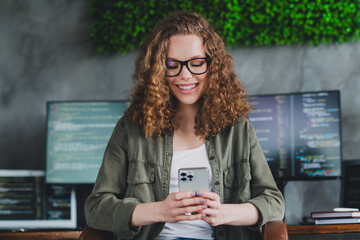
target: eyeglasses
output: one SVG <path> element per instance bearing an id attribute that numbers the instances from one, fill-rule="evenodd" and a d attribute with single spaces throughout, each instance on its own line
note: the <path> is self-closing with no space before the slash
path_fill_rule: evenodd
<path id="1" fill-rule="evenodd" d="M 170 60 L 166 60 L 166 65 L 165 76 L 168 77 L 174 77 L 179 75 L 184 65 L 185 65 L 190 72 L 191 73 L 195 75 L 199 75 L 203 74 L 207 71 L 209 63 L 211 62 L 211 58 L 194 58 L 186 61 Z"/>

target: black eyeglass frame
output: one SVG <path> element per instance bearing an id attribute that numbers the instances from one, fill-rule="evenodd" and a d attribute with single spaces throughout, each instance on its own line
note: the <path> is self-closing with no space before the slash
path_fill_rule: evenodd
<path id="1" fill-rule="evenodd" d="M 206 73 L 208 69 L 209 66 L 208 65 L 211 61 L 212 60 L 208 57 L 203 57 L 205 58 L 193 58 L 185 61 L 173 60 L 167 60 L 164 62 L 171 61 L 172 61 L 180 63 L 180 68 L 179 72 L 175 75 L 167 75 L 165 74 L 166 77 L 174 77 L 178 76 L 181 72 L 184 65 L 185 65 L 191 74 L 197 75 L 201 75 Z M 202 59 L 206 61 L 207 63 L 207 67 L 205 71 L 206 72 L 200 73 L 193 73 L 190 69 L 188 65 L 189 62 L 197 59 Z"/>

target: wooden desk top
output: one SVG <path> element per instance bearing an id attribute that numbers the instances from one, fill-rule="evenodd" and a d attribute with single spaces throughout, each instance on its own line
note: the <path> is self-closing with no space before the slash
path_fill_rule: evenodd
<path id="1" fill-rule="evenodd" d="M 79 239 L 79 237 L 81 233 L 81 231 L 50 231 L 48 232 L 44 231 L 42 232 L 0 232 L 0 240 L 30 240 L 68 240 Z"/>
<path id="2" fill-rule="evenodd" d="M 79 238 L 81 231 L 53 231 L 47 232 L 0 232 L 0 240 L 62 240 L 75 240 Z M 287 225 L 288 234 L 291 235 L 318 234 L 346 233 L 359 232 L 360 234 L 360 224 L 341 224 L 337 225 Z"/>
<path id="3" fill-rule="evenodd" d="M 360 232 L 360 224 L 338 224 L 336 225 L 288 225 L 287 227 L 288 233 L 289 235 L 310 234 L 324 234 L 341 233 L 345 233 Z"/>

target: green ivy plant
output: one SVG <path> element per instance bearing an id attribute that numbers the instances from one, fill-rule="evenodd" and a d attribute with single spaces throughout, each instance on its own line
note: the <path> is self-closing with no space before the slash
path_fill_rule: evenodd
<path id="1" fill-rule="evenodd" d="M 224 40 L 228 47 L 284 45 L 297 44 L 309 44 L 313 45 L 342 42 L 355 41 L 360 35 L 360 0 L 278 0 L 274 1 L 264 0 L 215 0 L 211 1 L 205 0 L 119 0 L 90 0 L 88 7 L 89 15 L 91 19 L 90 34 L 99 54 L 125 53 L 139 47 L 144 40 L 146 36 L 160 19 L 175 11 L 187 11 L 196 12 L 207 18 Z"/>

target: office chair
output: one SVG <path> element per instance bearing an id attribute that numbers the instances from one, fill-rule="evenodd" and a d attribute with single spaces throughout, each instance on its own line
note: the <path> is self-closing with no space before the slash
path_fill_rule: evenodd
<path id="1" fill-rule="evenodd" d="M 283 221 L 272 221 L 274 222 L 269 222 L 262 227 L 262 240 L 288 240 L 288 235 L 286 223 Z M 83 229 L 83 230 L 79 238 L 79 240 L 105 240 L 112 239 L 112 234 L 108 232 L 100 231 L 87 226 Z"/>

